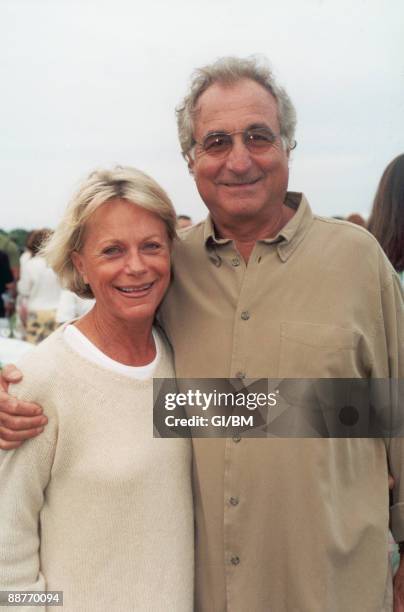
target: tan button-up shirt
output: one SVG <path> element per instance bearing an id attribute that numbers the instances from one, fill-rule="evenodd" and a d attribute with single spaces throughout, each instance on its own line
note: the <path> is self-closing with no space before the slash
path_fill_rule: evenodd
<path id="1" fill-rule="evenodd" d="M 372 439 L 234 439 L 194 439 L 194 490 L 196 514 L 196 610 L 204 612 L 347 612 L 378 612 L 390 609 L 391 585 L 387 548 L 388 513 L 387 462 L 388 455 L 398 483 L 392 513 L 393 529 L 397 538 L 404 539 L 404 491 L 400 491 L 401 445 Z M 174 253 L 174 281 L 162 308 L 162 321 L 175 350 L 177 377 L 303 378 L 308 377 L 403 377 L 403 299 L 398 279 L 374 238 L 367 231 L 350 224 L 313 215 L 303 195 L 290 193 L 287 202 L 298 211 L 274 239 L 257 241 L 247 266 L 230 240 L 216 238 L 210 218 L 187 231 Z"/>

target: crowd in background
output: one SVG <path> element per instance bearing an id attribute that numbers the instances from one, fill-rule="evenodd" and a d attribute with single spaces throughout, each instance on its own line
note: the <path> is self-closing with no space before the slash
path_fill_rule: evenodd
<path id="1" fill-rule="evenodd" d="M 41 248 L 51 234 L 50 229 L 37 229 L 26 233 L 25 245 L 16 244 L 10 235 L 0 232 L 0 333 L 4 336 L 14 336 L 35 344 L 47 337 L 58 325 L 81 316 L 93 306 L 93 300 L 85 300 L 62 288 L 55 274 L 41 254 Z M 404 153 L 395 158 L 386 168 L 379 183 L 368 222 L 359 213 L 352 213 L 345 220 L 363 227 L 374 235 L 381 245 L 404 284 Z M 187 215 L 178 215 L 177 220 L 178 230 L 191 226 L 193 220 Z"/>
<path id="2" fill-rule="evenodd" d="M 81 316 L 90 309 L 94 301 L 81 299 L 73 293 L 62 288 L 55 274 L 41 254 L 41 248 L 52 233 L 50 229 L 44 228 L 31 231 L 27 235 L 24 249 L 21 256 L 17 245 L 9 237 L 4 234 L 0 236 L 1 289 L 0 315 L 3 319 L 7 319 L 7 324 L 1 325 L 2 335 L 15 337 L 36 344 L 48 336 L 60 324 Z"/>

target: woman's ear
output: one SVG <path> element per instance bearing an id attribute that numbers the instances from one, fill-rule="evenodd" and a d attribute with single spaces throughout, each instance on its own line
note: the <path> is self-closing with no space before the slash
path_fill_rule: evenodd
<path id="1" fill-rule="evenodd" d="M 85 268 L 82 255 L 77 251 L 73 251 L 71 255 L 72 261 L 77 271 L 82 277 L 85 284 L 88 284 L 88 279 L 85 272 Z"/>

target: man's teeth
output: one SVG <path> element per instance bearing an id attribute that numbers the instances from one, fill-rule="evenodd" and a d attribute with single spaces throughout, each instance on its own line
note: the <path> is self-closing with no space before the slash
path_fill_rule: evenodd
<path id="1" fill-rule="evenodd" d="M 139 287 L 119 287 L 118 289 L 126 293 L 132 293 L 144 291 L 148 289 L 152 286 L 153 283 L 149 283 Z"/>
<path id="2" fill-rule="evenodd" d="M 238 187 L 236 186 L 250 185 L 255 184 L 258 180 L 258 178 L 252 180 L 240 182 L 225 183 L 225 185 L 229 186 L 233 186 Z"/>

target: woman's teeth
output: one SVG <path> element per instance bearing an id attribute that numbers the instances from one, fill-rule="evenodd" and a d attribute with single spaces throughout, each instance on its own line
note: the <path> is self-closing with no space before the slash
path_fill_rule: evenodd
<path id="1" fill-rule="evenodd" d="M 152 286 L 153 283 L 149 283 L 138 287 L 118 287 L 119 290 L 125 293 L 134 293 L 144 291 L 148 289 Z"/>

